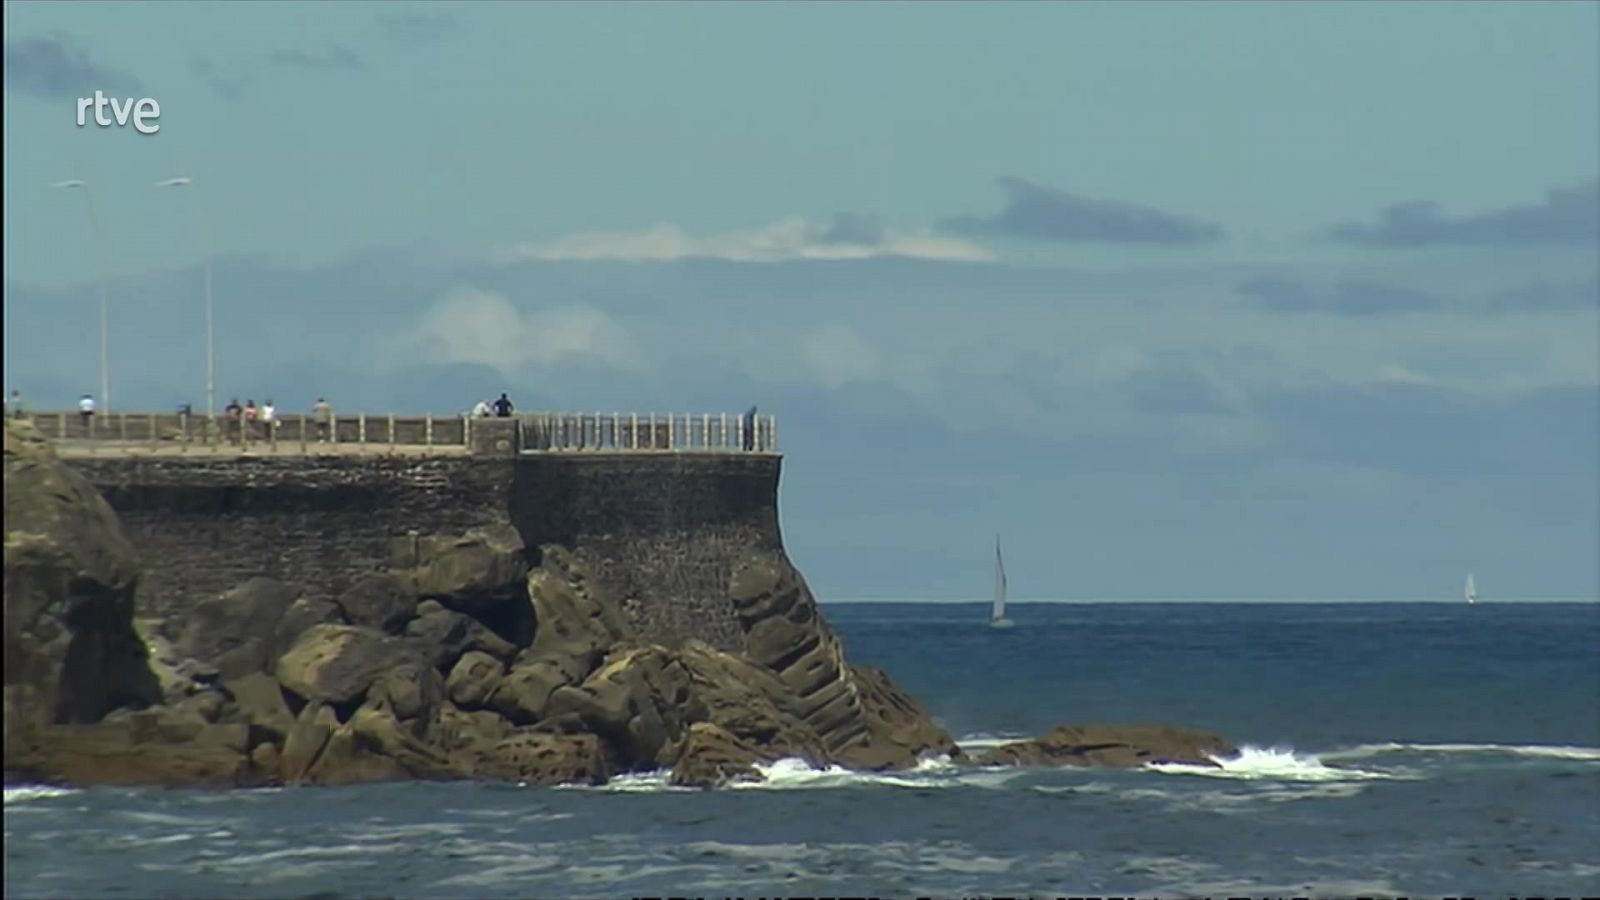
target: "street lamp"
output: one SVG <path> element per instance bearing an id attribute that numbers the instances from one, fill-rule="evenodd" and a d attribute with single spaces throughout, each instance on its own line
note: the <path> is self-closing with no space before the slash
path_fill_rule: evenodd
<path id="1" fill-rule="evenodd" d="M 100 293 L 100 400 L 103 412 L 109 413 L 111 406 L 108 365 L 108 323 L 109 285 L 105 259 L 104 239 L 89 183 L 78 178 L 53 183 L 50 187 L 68 189 L 77 188 L 83 190 L 86 198 L 91 237 L 99 269 Z"/>
<path id="2" fill-rule="evenodd" d="M 207 371 L 206 392 L 206 406 L 208 419 L 215 415 L 215 364 L 213 314 L 212 258 L 210 253 L 206 253 L 203 262 L 204 279 L 205 339 Z M 156 187 L 193 187 L 194 179 L 187 177 L 175 177 L 156 182 Z"/>

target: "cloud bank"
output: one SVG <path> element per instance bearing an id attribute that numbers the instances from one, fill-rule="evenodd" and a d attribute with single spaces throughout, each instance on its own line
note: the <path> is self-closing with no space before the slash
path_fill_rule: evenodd
<path id="1" fill-rule="evenodd" d="M 1336 240 L 1370 247 L 1405 248 L 1438 245 L 1566 245 L 1593 246 L 1600 241 L 1600 180 L 1592 184 L 1550 190 L 1543 201 L 1454 218 L 1442 214 L 1437 204 L 1425 200 L 1392 205 L 1383 210 L 1375 224 L 1343 223 L 1329 228 L 1329 235 Z"/>
<path id="2" fill-rule="evenodd" d="M 4 46 L 4 87 L 37 97 L 50 98 L 85 96 L 97 89 L 101 90 L 139 94 L 143 91 L 140 81 L 130 74 L 105 67 L 95 62 L 84 49 L 67 36 L 6 40 Z"/>
<path id="3" fill-rule="evenodd" d="M 1045 187 L 1015 176 L 998 179 L 1009 195 L 1007 206 L 992 216 L 958 216 L 940 223 L 943 230 L 972 237 L 1015 237 L 1064 242 L 1098 242 L 1157 245 L 1189 245 L 1218 241 L 1223 235 L 1222 227 L 1214 223 L 1125 202 L 1085 197 Z"/>
<path id="4" fill-rule="evenodd" d="M 694 237 L 675 224 L 662 224 L 642 231 L 578 233 L 551 241 L 519 244 L 498 254 L 501 262 L 558 261 L 665 262 L 699 258 L 743 262 L 777 262 L 797 260 L 845 260 L 884 257 L 905 257 L 928 260 L 983 261 L 994 259 L 992 252 L 970 241 L 938 236 L 924 231 L 908 232 L 890 230 L 874 217 L 840 214 L 827 225 L 818 225 L 797 217 L 786 218 L 761 228 L 706 237 Z"/>

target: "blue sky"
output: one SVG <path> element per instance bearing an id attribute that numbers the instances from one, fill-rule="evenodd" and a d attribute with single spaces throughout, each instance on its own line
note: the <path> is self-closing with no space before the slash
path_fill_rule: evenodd
<path id="1" fill-rule="evenodd" d="M 202 399 L 199 262 L 215 256 L 220 391 L 295 406 L 326 392 L 342 407 L 447 412 L 505 388 L 526 408 L 739 409 L 753 401 L 779 416 L 787 452 L 783 513 L 788 545 L 822 596 L 981 596 L 992 534 L 1004 531 L 1015 593 L 1027 597 L 1455 595 L 1470 568 L 1485 595 L 1600 595 L 1600 311 L 1596 300 L 1600 250 L 1600 4 L 1421 3 L 643 4 L 7 4 L 5 77 L 5 380 L 45 406 L 97 385 L 96 264 L 81 195 L 46 187 L 68 177 L 89 180 L 107 237 L 115 405 L 160 408 Z M 75 98 L 95 91 L 161 102 L 160 133 L 75 127 Z M 197 181 L 185 194 L 151 184 L 179 174 Z"/>

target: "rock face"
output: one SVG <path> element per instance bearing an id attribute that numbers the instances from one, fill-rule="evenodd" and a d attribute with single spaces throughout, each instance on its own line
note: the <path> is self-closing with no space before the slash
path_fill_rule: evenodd
<path id="1" fill-rule="evenodd" d="M 1088 724 L 1060 726 L 1038 738 L 996 746 L 975 760 L 982 765 L 1082 766 L 1092 765 L 1131 768 L 1153 763 L 1173 762 L 1216 767 L 1216 760 L 1238 756 L 1238 749 L 1220 736 L 1196 730 L 1158 725 L 1119 725 Z"/>
<path id="2" fill-rule="evenodd" d="M 133 595 L 140 568 L 108 507 L 87 483 L 57 463 L 36 433 L 6 423 L 6 769 L 8 777 L 79 784 L 246 785 L 338 784 L 387 779 L 488 778 L 537 783 L 598 783 L 622 772 L 670 770 L 673 783 L 709 788 L 758 777 L 761 766 L 783 758 L 855 768 L 902 769 L 931 754 L 966 759 L 921 706 L 878 669 L 851 665 L 805 583 L 773 540 L 698 561 L 694 603 L 652 616 L 647 578 L 597 578 L 619 566 L 605 541 L 526 547 L 511 526 L 394 539 L 392 571 L 366 573 L 332 597 L 283 581 L 257 577 L 218 595 L 187 601 L 164 619 L 133 621 Z M 1236 751 L 1216 736 L 1159 727 L 1076 726 L 992 750 L 979 762 L 1042 765 L 1135 765 L 1158 760 L 1202 761 Z M 684 609 L 715 616 L 714 645 L 697 638 Z"/>
<path id="3" fill-rule="evenodd" d="M 30 425 L 7 419 L 4 434 L 5 536 L 4 559 L 4 661 L 6 754 L 9 762 L 13 735 L 33 725 L 96 722 L 116 707 L 149 705 L 162 700 L 161 686 L 147 663 L 147 650 L 133 627 L 133 596 L 140 565 L 106 502 L 82 477 L 56 461 L 46 441 Z"/>

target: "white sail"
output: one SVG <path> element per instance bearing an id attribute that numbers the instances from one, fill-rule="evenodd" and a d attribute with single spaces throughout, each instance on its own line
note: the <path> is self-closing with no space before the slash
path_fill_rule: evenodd
<path id="1" fill-rule="evenodd" d="M 1473 574 L 1469 573 L 1467 577 L 1464 592 L 1465 598 L 1469 604 L 1475 602 L 1477 595 Z"/>
<path id="2" fill-rule="evenodd" d="M 994 596 L 991 617 L 991 625 L 997 627 L 1007 627 L 1012 624 L 1005 616 L 1005 608 L 1007 589 L 1007 579 L 1005 573 L 998 535 L 996 541 L 995 574 Z"/>

